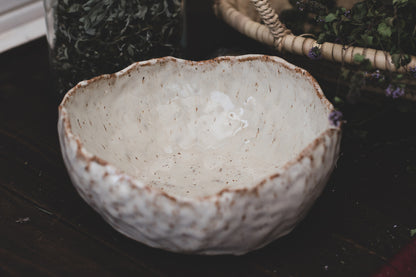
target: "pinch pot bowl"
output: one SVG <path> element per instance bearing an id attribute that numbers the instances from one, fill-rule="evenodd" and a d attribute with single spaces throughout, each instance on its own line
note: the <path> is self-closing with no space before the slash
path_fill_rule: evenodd
<path id="1" fill-rule="evenodd" d="M 223 57 L 207 61 L 195 62 L 168 57 L 136 63 L 115 74 L 101 76 L 80 83 L 66 94 L 59 108 L 58 130 L 63 157 L 71 179 L 79 194 L 115 229 L 129 237 L 150 246 L 176 252 L 202 254 L 231 254 L 240 255 L 259 248 L 290 232 L 306 214 L 324 188 L 338 158 L 341 128 L 332 126 L 328 119 L 333 107 L 324 96 L 318 84 L 307 72 L 276 57 L 257 55 L 247 55 L 236 57 Z"/>

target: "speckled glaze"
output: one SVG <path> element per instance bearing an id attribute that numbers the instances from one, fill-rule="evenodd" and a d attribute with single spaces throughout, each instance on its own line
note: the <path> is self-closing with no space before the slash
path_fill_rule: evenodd
<path id="1" fill-rule="evenodd" d="M 60 106 L 58 128 L 63 157 L 72 181 L 81 196 L 116 229 L 127 236 L 150 246 L 176 252 L 203 254 L 231 254 L 240 255 L 259 248 L 290 232 L 306 214 L 323 189 L 337 160 L 341 135 L 340 128 L 331 126 L 328 117 L 333 108 L 324 96 L 316 81 L 305 71 L 276 57 L 253 55 L 234 57 L 223 57 L 208 61 L 192 62 L 169 57 L 136 63 L 115 74 L 101 76 L 82 82 L 67 93 Z"/>

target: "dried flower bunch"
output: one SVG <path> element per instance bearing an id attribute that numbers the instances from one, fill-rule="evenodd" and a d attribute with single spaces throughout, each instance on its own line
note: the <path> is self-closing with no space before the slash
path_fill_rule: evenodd
<path id="1" fill-rule="evenodd" d="M 181 0 L 57 0 L 54 13 L 54 38 L 51 54 L 52 65 L 56 72 L 58 79 L 58 89 L 63 93 L 80 81 L 104 73 L 112 73 L 123 68 L 136 61 L 156 57 L 171 55 L 178 55 L 181 36 Z"/>
<path id="2" fill-rule="evenodd" d="M 357 54 L 354 57 L 355 66 L 349 67 L 343 66 L 341 76 L 350 82 L 349 90 L 347 98 L 353 101 L 360 95 L 361 88 L 366 84 L 376 85 L 384 88 L 387 97 L 397 98 L 407 93 L 413 93 L 406 86 L 404 79 L 415 77 L 416 68 L 409 67 L 410 55 L 416 54 L 416 7 L 416 0 L 367 0 L 357 3 L 350 9 L 336 6 L 335 0 L 290 0 L 294 9 L 283 11 L 279 18 L 296 34 L 301 34 L 305 32 L 305 26 L 317 39 L 317 43 L 331 42 L 341 44 L 346 48 L 356 46 L 383 50 L 390 53 L 392 62 L 396 68 L 404 67 L 406 72 L 381 72 L 373 68 L 370 63 L 363 55 Z M 308 56 L 312 59 L 320 59 L 320 48 L 316 46 L 310 49 Z"/>

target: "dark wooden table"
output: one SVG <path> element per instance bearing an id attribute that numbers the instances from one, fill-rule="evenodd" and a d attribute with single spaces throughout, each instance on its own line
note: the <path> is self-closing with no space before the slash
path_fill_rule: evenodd
<path id="1" fill-rule="evenodd" d="M 42 39 L 0 55 L 0 276 L 126 276 L 130 275 L 143 276 L 371 276 L 391 260 L 404 246 L 412 244 L 411 229 L 416 228 L 416 108 L 414 103 L 403 101 L 392 101 L 382 96 L 376 96 L 354 105 L 345 105 L 344 113 L 348 122 L 345 126 L 341 156 L 336 169 L 324 192 L 306 218 L 292 233 L 262 249 L 243 256 L 194 256 L 171 253 L 148 247 L 125 237 L 114 230 L 80 198 L 70 182 L 60 154 L 56 129 L 57 115 L 56 95 L 51 90 L 46 41 Z M 217 22 L 215 37 L 209 27 L 201 27 L 205 34 L 190 33 L 196 38 L 191 44 L 194 58 L 203 58 L 223 47 L 253 52 L 258 46 Z M 309 67 L 329 96 L 335 89 L 333 83 L 319 77 L 319 66 Z M 402 270 L 391 266 L 392 273 Z M 310 64 L 299 64 L 307 68 Z"/>

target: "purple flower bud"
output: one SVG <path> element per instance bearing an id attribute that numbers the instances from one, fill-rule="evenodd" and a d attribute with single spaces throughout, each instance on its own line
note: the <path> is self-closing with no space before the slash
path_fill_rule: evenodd
<path id="1" fill-rule="evenodd" d="M 385 90 L 386 96 L 392 96 L 392 93 L 394 89 L 394 87 L 390 84 Z"/>
<path id="2" fill-rule="evenodd" d="M 398 87 L 393 91 L 392 96 L 393 97 L 391 98 L 396 99 L 404 95 L 405 93 L 403 88 Z"/>
<path id="3" fill-rule="evenodd" d="M 381 78 L 382 76 L 379 70 L 377 70 L 371 74 L 371 78 L 376 79 L 377 79 L 377 80 Z"/>
<path id="4" fill-rule="evenodd" d="M 396 99 L 404 95 L 405 93 L 404 89 L 400 87 L 396 87 L 396 88 L 392 85 L 391 84 L 386 88 L 385 93 L 386 91 L 386 96 L 391 97 L 394 99 Z"/>
<path id="5" fill-rule="evenodd" d="M 297 1 L 296 4 L 297 5 L 299 10 L 302 11 L 304 10 L 304 5 L 303 1 Z"/>
<path id="6" fill-rule="evenodd" d="M 343 115 L 341 111 L 334 110 L 330 113 L 329 118 L 330 124 L 336 127 L 339 127 L 342 121 Z"/>
<path id="7" fill-rule="evenodd" d="M 321 52 L 319 47 L 317 46 L 312 47 L 309 51 L 309 52 L 307 56 L 311 59 L 316 60 L 321 58 Z"/>
<path id="8" fill-rule="evenodd" d="M 414 78 L 416 78 L 416 66 L 414 67 L 409 67 L 408 71 L 409 69 L 409 73 L 410 71 L 412 73 Z"/>
<path id="9" fill-rule="evenodd" d="M 346 10 L 344 14 L 345 17 L 350 18 L 351 18 L 351 10 Z"/>

